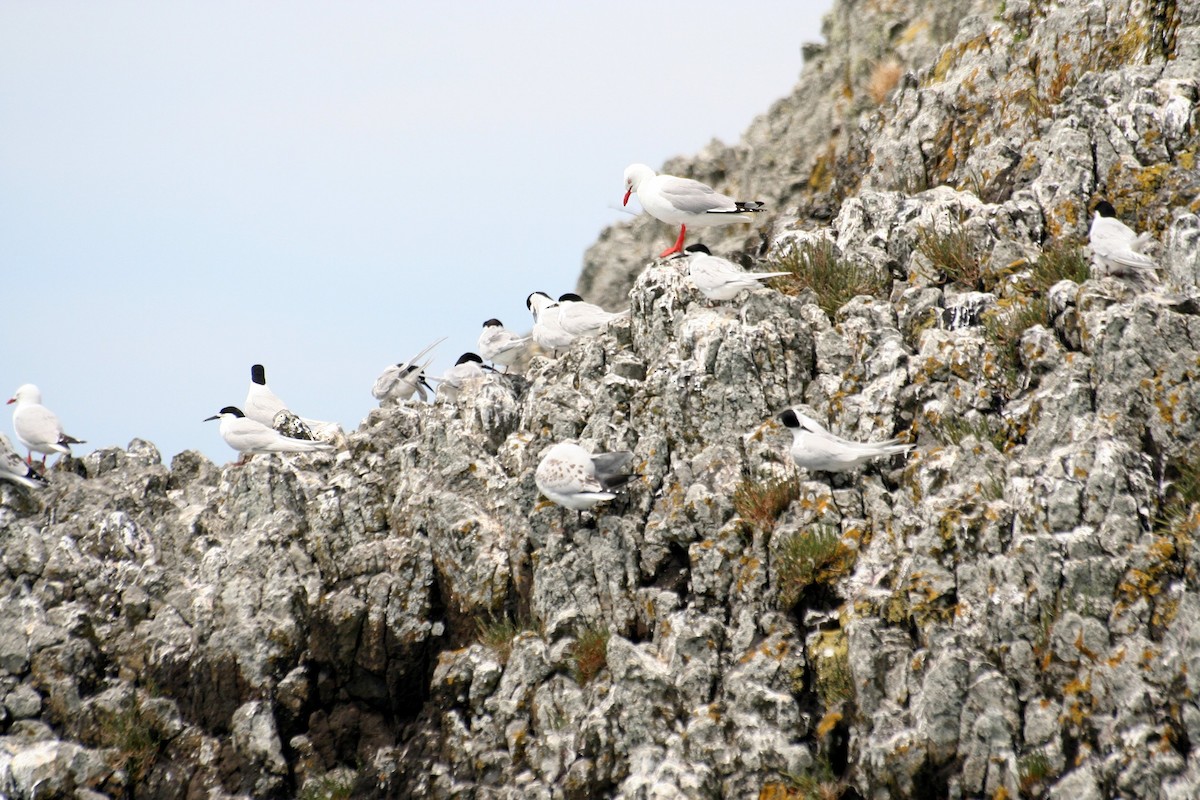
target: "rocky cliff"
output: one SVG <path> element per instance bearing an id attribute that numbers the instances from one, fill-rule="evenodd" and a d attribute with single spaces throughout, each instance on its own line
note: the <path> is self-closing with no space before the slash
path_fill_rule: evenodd
<path id="1" fill-rule="evenodd" d="M 875 2 L 839 2 L 794 94 L 754 123 L 745 141 L 666 168 L 758 194 L 779 212 L 763 230 L 702 237 L 748 262 L 759 257 L 798 274 L 726 307 L 712 307 L 691 288 L 678 262 L 646 263 L 675 233 L 648 219 L 614 227 L 590 251 L 581 284 L 597 298 L 631 304 L 630 318 L 556 359 L 534 358 L 524 376 L 493 376 L 450 404 L 377 409 L 335 454 L 217 467 L 191 451 L 164 465 L 153 445 L 139 441 L 59 465 L 45 493 L 0 483 L 0 794 L 16 797 L 497 797 L 1188 798 L 1200 795 L 1200 651 L 1197 532 L 1200 527 L 1200 290 L 1197 148 L 1200 7 L 1169 2 L 974 5 Z M 567 437 L 598 449 L 633 449 L 641 476 L 621 498 L 582 517 L 539 500 L 532 476 L 543 448 Z M 848 438 L 909 437 L 914 454 L 836 477 L 795 471 L 772 413 L 799 403 Z M 1164 283 L 1147 291 L 1087 273 L 1088 206 L 1102 195 L 1155 240 Z"/>

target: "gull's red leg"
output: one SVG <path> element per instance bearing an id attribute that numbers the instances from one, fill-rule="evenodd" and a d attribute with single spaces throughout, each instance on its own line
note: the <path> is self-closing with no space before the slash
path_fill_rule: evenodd
<path id="1" fill-rule="evenodd" d="M 668 249 L 659 254 L 659 258 L 664 258 L 675 253 L 681 253 L 684 240 L 686 233 L 686 225 L 681 225 L 681 231 L 674 245 Z"/>

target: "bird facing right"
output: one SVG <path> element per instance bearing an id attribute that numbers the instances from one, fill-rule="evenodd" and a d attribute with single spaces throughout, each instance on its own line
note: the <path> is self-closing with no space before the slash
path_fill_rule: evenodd
<path id="1" fill-rule="evenodd" d="M 432 361 L 432 356 L 421 363 L 417 363 L 447 337 L 442 337 L 427 346 L 423 350 L 407 361 L 388 366 L 377 379 L 372 390 L 372 396 L 383 404 L 390 402 L 406 402 L 416 393 L 422 401 L 426 401 L 428 397 L 434 391 L 427 381 L 425 370 Z"/>
<path id="2" fill-rule="evenodd" d="M 832 434 L 813 418 L 794 409 L 788 409 L 779 414 L 778 419 L 793 432 L 793 440 L 790 453 L 797 466 L 810 471 L 839 472 L 853 469 L 873 459 L 906 453 L 915 445 L 902 443 L 896 439 L 880 442 L 853 442 Z"/>
<path id="3" fill-rule="evenodd" d="M 635 455 L 629 450 L 592 455 L 581 446 L 572 442 L 559 442 L 546 450 L 535 472 L 535 483 L 544 496 L 557 505 L 577 511 L 587 510 L 599 503 L 616 497 L 615 491 L 636 476 L 627 468 Z"/>
<path id="4" fill-rule="evenodd" d="M 4 434 L 0 433 L 0 479 L 4 479 L 35 489 L 41 489 L 48 487 L 48 480 L 22 459 Z"/>

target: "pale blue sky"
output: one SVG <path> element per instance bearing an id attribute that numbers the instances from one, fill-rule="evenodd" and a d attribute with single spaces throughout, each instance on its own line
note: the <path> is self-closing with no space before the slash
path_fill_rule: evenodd
<path id="1" fill-rule="evenodd" d="M 485 3 L 285 2 L 72 2 L 0 0 L 0 249 L 6 322 L 0 344 L 0 391 L 6 399 L 20 383 L 35 382 L 70 434 L 88 441 L 77 453 L 148 438 L 169 458 L 195 448 L 221 463 L 236 457 L 205 417 L 244 401 L 251 363 L 265 363 L 269 385 L 298 413 L 355 428 L 375 405 L 369 391 L 379 371 L 445 334 L 430 373 L 438 374 L 474 345 L 483 320 L 496 316 L 518 331 L 531 325 L 523 300 L 531 290 L 572 291 L 587 247 L 606 224 L 621 219 L 622 170 L 636 160 L 656 167 L 672 155 L 694 153 L 714 137 L 730 142 L 793 86 L 802 67 L 801 44 L 820 40 L 820 21 L 832 0 L 731 6 L 728 2 Z"/>

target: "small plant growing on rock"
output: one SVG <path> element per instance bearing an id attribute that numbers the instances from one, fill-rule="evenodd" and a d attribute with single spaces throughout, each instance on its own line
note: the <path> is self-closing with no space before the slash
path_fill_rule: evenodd
<path id="1" fill-rule="evenodd" d="M 963 441 L 972 436 L 981 442 L 991 443 L 998 451 L 1003 452 L 1008 442 L 1007 434 L 993 432 L 987 417 L 980 415 L 973 418 L 945 415 L 929 422 L 929 430 L 939 442 L 945 445 L 960 445 Z"/>
<path id="2" fill-rule="evenodd" d="M 873 68 L 867 83 L 867 90 L 873 101 L 878 105 L 884 104 L 898 84 L 903 75 L 904 69 L 900 63 L 893 59 L 888 59 L 879 63 Z"/>
<path id="3" fill-rule="evenodd" d="M 511 653 L 513 640 L 522 629 L 512 620 L 506 616 L 498 619 L 477 620 L 476 624 L 480 643 L 496 652 L 501 664 L 506 664 Z"/>
<path id="4" fill-rule="evenodd" d="M 119 709 L 100 720 L 99 739 L 102 745 L 114 748 L 117 752 L 121 767 L 129 776 L 131 786 L 141 783 L 157 761 L 164 740 L 162 734 L 143 711 L 137 699 L 133 697 Z"/>
<path id="5" fill-rule="evenodd" d="M 573 657 L 575 666 L 574 676 L 579 686 L 584 686 L 594 678 L 606 664 L 607 646 L 610 636 L 609 630 L 602 628 L 588 628 L 579 635 L 574 650 Z"/>
<path id="6" fill-rule="evenodd" d="M 984 289 L 984 284 L 981 254 L 961 223 L 955 223 L 945 233 L 932 228 L 921 228 L 918 234 L 917 250 L 928 259 L 932 266 L 941 272 L 945 279 L 973 289 Z"/>
<path id="7" fill-rule="evenodd" d="M 856 553 L 843 542 L 838 528 L 831 525 L 818 525 L 809 529 L 794 533 L 780 544 L 774 565 L 777 575 L 780 605 L 784 608 L 790 608 L 796 604 L 807 588 L 819 583 L 832 583 L 852 569 Z"/>
<path id="8" fill-rule="evenodd" d="M 298 796 L 298 800 L 350 800 L 354 795 L 354 789 L 357 778 L 356 773 L 345 771 L 338 771 L 328 773 L 306 781 Z"/>
<path id="9" fill-rule="evenodd" d="M 848 788 L 846 781 L 837 779 L 827 759 L 823 757 L 817 760 L 809 771 L 801 774 L 787 772 L 781 773 L 782 780 L 764 784 L 758 796 L 758 800 L 839 800 L 844 797 Z"/>
<path id="10" fill-rule="evenodd" d="M 797 477 L 793 476 L 788 478 L 764 481 L 744 480 L 735 491 L 733 498 L 733 505 L 738 514 L 745 522 L 764 532 L 772 529 L 780 514 L 800 497 L 800 484 Z"/>
<path id="11" fill-rule="evenodd" d="M 1053 776 L 1053 771 L 1051 763 L 1045 755 L 1039 752 L 1035 752 L 1021 758 L 1019 764 L 1019 782 L 1022 796 L 1036 796 L 1043 787 L 1046 779 Z"/>
<path id="12" fill-rule="evenodd" d="M 501 664 L 506 664 L 511 653 L 513 640 L 520 634 L 527 631 L 538 631 L 538 626 L 534 621 L 523 614 L 519 614 L 517 620 L 506 615 L 498 618 L 494 617 L 476 620 L 476 625 L 479 643 L 495 651 Z"/>
<path id="13" fill-rule="evenodd" d="M 1043 297 L 1033 297 L 1006 308 L 989 309 L 983 316 L 985 337 L 995 346 L 998 372 L 1006 389 L 1011 392 L 1017 390 L 1020 370 L 1020 340 L 1023 333 L 1034 325 L 1047 323 L 1048 317 L 1048 303 Z"/>
<path id="14" fill-rule="evenodd" d="M 873 269 L 855 264 L 839 256 L 833 243 L 825 238 L 791 245 L 780 254 L 768 260 L 770 271 L 791 271 L 791 279 L 785 277 L 772 284 L 787 294 L 795 294 L 801 289 L 810 288 L 819 296 L 819 306 L 832 317 L 839 309 L 856 296 L 863 295 L 879 296 L 884 290 L 884 283 Z"/>
<path id="15" fill-rule="evenodd" d="M 1090 277 L 1090 266 L 1080 246 L 1064 242 L 1057 242 L 1042 251 L 1031 271 L 1032 290 L 1037 293 L 1043 293 L 1060 281 L 1066 279 L 1081 284 Z"/>

